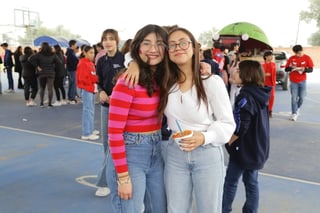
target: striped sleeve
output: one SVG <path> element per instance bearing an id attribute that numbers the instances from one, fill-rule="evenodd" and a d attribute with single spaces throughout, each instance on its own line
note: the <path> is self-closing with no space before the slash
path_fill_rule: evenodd
<path id="1" fill-rule="evenodd" d="M 123 135 L 126 125 L 128 118 L 129 111 L 131 106 L 134 95 L 134 90 L 125 85 L 123 80 L 120 77 L 118 81 L 113 89 L 112 94 L 110 100 L 109 114 L 108 127 L 108 133 L 110 150 L 111 154 L 115 167 L 117 173 L 122 173 L 128 171 L 128 167 L 126 157 L 125 145 Z"/>

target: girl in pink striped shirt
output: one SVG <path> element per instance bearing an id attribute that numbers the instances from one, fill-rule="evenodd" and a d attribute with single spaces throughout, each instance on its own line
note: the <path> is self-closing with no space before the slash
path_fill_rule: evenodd
<path id="1" fill-rule="evenodd" d="M 165 69 L 167 65 L 167 55 L 166 48 L 167 34 L 164 29 L 156 25 L 147 25 L 138 31 L 131 45 L 131 56 L 136 61 L 139 66 L 140 72 L 138 85 L 131 89 L 120 76 L 113 90 L 110 101 L 108 131 L 109 143 L 112 161 L 110 159 L 107 171 L 107 181 L 111 191 L 113 209 L 115 212 L 132 213 L 140 213 L 142 209 L 144 198 L 147 193 L 148 203 L 153 212 L 158 213 L 166 212 L 166 202 L 163 175 L 163 161 L 161 157 L 160 143 L 161 141 L 161 118 L 158 112 L 160 93 L 159 86 Z"/>

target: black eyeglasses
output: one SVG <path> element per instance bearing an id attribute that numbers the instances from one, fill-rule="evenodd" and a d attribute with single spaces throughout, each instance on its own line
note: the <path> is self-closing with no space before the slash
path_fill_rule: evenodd
<path id="1" fill-rule="evenodd" d="M 176 49 L 178 45 L 180 49 L 184 50 L 188 49 L 190 45 L 193 42 L 185 40 L 182 40 L 177 43 L 170 43 L 168 46 L 168 51 L 170 52 L 174 52 Z"/>

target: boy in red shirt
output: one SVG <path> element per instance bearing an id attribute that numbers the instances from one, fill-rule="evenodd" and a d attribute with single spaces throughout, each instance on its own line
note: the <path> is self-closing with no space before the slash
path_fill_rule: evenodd
<path id="1" fill-rule="evenodd" d="M 289 72 L 291 97 L 291 103 L 292 115 L 291 119 L 292 121 L 296 121 L 299 114 L 300 109 L 303 103 L 303 100 L 306 95 L 306 80 L 307 76 L 306 73 L 310 73 L 313 71 L 313 67 L 314 65 L 312 59 L 307 55 L 303 53 L 303 49 L 301 45 L 295 45 L 292 49 L 295 54 L 289 58 L 286 64 L 285 72 Z"/>
<path id="2" fill-rule="evenodd" d="M 272 117 L 272 111 L 274 103 L 275 94 L 276 78 L 276 64 L 272 61 L 273 57 L 273 55 L 272 51 L 266 51 L 263 56 L 264 60 L 264 61 L 262 64 L 263 70 L 264 68 L 265 78 L 265 83 L 264 81 L 265 86 L 269 86 L 272 87 L 271 93 L 270 94 L 268 110 L 269 108 L 269 117 Z"/>

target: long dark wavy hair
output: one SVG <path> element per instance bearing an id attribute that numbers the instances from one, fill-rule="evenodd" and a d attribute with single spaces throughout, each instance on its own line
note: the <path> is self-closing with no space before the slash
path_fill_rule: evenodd
<path id="1" fill-rule="evenodd" d="M 189 38 L 192 43 L 192 45 L 194 52 L 192 58 L 192 64 L 193 68 L 192 79 L 193 83 L 196 87 L 197 94 L 198 98 L 198 106 L 200 106 L 201 99 L 206 104 L 208 109 L 207 96 L 203 84 L 203 79 L 200 72 L 200 57 L 199 59 L 200 48 L 199 44 L 191 32 L 184 28 L 178 27 L 173 29 L 168 33 L 168 39 L 173 32 L 181 31 L 188 35 Z M 167 104 L 170 91 L 174 84 L 183 82 L 187 79 L 185 75 L 179 68 L 176 64 L 169 60 L 168 62 L 169 66 L 169 70 L 166 70 L 162 82 L 161 90 L 161 94 L 159 108 L 159 113 L 163 113 L 165 109 Z"/>
<path id="2" fill-rule="evenodd" d="M 50 46 L 48 42 L 42 42 L 39 52 L 41 54 L 46 55 L 44 56 L 49 56 L 54 55 L 54 53 L 51 46 Z"/>
<path id="3" fill-rule="evenodd" d="M 131 56 L 134 61 L 138 64 L 140 72 L 139 73 L 139 80 L 138 84 L 146 88 L 149 96 L 153 94 L 155 87 L 155 83 L 157 86 L 161 86 L 162 79 L 166 70 L 169 68 L 167 63 L 168 59 L 167 48 L 165 48 L 164 53 L 164 57 L 162 61 L 157 66 L 155 71 L 153 71 L 150 65 L 142 60 L 139 55 L 140 45 L 143 41 L 146 36 L 151 33 L 155 33 L 158 40 L 162 40 L 166 47 L 167 45 L 167 32 L 161 27 L 157 25 L 149 24 L 140 29 L 136 34 L 131 43 L 130 50 Z"/>

